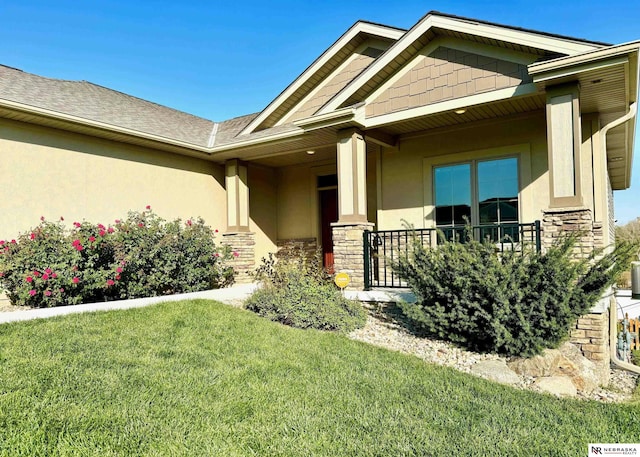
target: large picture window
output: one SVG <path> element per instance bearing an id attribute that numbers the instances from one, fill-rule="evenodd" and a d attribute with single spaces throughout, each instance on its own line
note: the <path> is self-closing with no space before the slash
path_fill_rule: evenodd
<path id="1" fill-rule="evenodd" d="M 519 220 L 518 199 L 519 184 L 518 179 L 518 160 L 514 157 L 501 159 L 477 161 L 445 166 L 434 167 L 435 214 L 437 227 L 443 230 L 448 237 L 454 234 L 460 236 L 464 230 L 453 230 L 454 226 L 466 225 L 465 220 L 473 225 L 488 226 L 479 230 L 482 238 L 488 237 L 495 240 L 507 235 L 517 241 L 518 227 L 501 231 L 489 226 L 504 224 L 517 224 Z"/>

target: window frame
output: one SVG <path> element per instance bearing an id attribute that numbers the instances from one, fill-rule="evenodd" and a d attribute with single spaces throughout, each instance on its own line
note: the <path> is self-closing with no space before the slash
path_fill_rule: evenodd
<path id="1" fill-rule="evenodd" d="M 534 202 L 529 202 L 532 196 L 524 192 L 527 186 L 531 184 L 531 147 L 530 143 L 525 143 L 482 150 L 459 152 L 450 154 L 427 157 L 423 157 L 424 208 L 423 206 L 424 228 L 436 228 L 435 193 L 435 168 L 440 167 L 458 165 L 466 163 L 472 164 L 471 177 L 471 185 L 472 225 L 479 225 L 479 209 L 477 179 L 477 165 L 472 165 L 480 162 L 512 158 L 517 158 L 518 202 L 518 221 L 512 223 L 523 223 L 523 218 L 525 206 Z"/>

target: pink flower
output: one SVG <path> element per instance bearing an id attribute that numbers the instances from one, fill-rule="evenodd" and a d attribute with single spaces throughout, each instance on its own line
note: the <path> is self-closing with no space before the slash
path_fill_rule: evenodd
<path id="1" fill-rule="evenodd" d="M 215 257 L 219 257 L 220 255 L 220 254 L 216 252 L 214 255 Z"/>
<path id="2" fill-rule="evenodd" d="M 141 228 L 144 227 L 144 223 L 139 223 L 138 226 L 139 227 Z"/>
<path id="3" fill-rule="evenodd" d="M 80 281 L 79 277 L 74 277 L 73 276 L 72 281 L 74 284 L 78 284 Z"/>
<path id="4" fill-rule="evenodd" d="M 146 207 L 146 210 L 150 210 L 151 208 L 150 204 L 149 206 L 148 204 Z"/>
<path id="5" fill-rule="evenodd" d="M 192 226 L 192 222 L 191 220 L 187 220 L 186 223 L 187 226 Z"/>
<path id="6" fill-rule="evenodd" d="M 114 233 L 114 229 L 111 227 L 109 227 L 107 231 L 109 233 Z"/>
<path id="7" fill-rule="evenodd" d="M 45 219 L 44 215 L 43 217 L 42 215 L 40 218 L 41 221 L 44 221 Z"/>
<path id="8" fill-rule="evenodd" d="M 103 230 L 104 228 L 105 230 L 105 226 L 104 225 L 100 223 L 100 224 L 97 225 L 98 228 Z"/>
<path id="9" fill-rule="evenodd" d="M 97 239 L 93 236 L 90 236 L 89 239 L 90 242 L 93 242 Z"/>
<path id="10" fill-rule="evenodd" d="M 104 230 L 100 230 L 99 232 L 99 236 L 102 237 L 104 237 L 107 232 Z"/>
<path id="11" fill-rule="evenodd" d="M 33 289 L 29 291 L 29 294 L 32 296 L 36 295 L 36 290 L 33 290 Z"/>
<path id="12" fill-rule="evenodd" d="M 215 229 L 214 233 L 218 233 L 218 229 Z"/>
<path id="13" fill-rule="evenodd" d="M 47 274 L 51 274 L 52 272 L 52 270 L 50 268 L 46 268 L 48 269 L 45 269 L 45 273 Z"/>
<path id="14" fill-rule="evenodd" d="M 74 246 L 74 247 L 80 244 L 80 241 L 77 239 L 76 239 L 72 242 L 72 246 Z"/>
<path id="15" fill-rule="evenodd" d="M 33 277 L 29 276 L 27 276 L 25 280 L 27 280 L 25 281 L 29 283 L 33 282 Z"/>
<path id="16" fill-rule="evenodd" d="M 115 278 L 116 280 L 120 280 L 121 276 L 120 275 L 116 275 Z"/>
<path id="17" fill-rule="evenodd" d="M 60 218 L 60 221 L 64 221 L 64 217 L 62 215 Z"/>
<path id="18" fill-rule="evenodd" d="M 4 272 L 0 272 L 0 277 L 3 277 L 4 276 Z"/>
<path id="19" fill-rule="evenodd" d="M 78 267 L 77 266 L 73 266 L 72 269 L 72 271 L 77 271 L 78 269 Z"/>
<path id="20" fill-rule="evenodd" d="M 46 274 L 43 274 L 42 278 L 43 280 L 47 280 L 49 279 L 49 275 L 45 273 Z"/>
<path id="21" fill-rule="evenodd" d="M 52 295 L 52 292 L 50 290 L 46 290 L 44 293 L 44 295 L 48 297 Z"/>
<path id="22" fill-rule="evenodd" d="M 63 288 L 61 288 L 59 289 L 60 293 L 64 293 L 65 291 L 65 289 Z"/>
<path id="23" fill-rule="evenodd" d="M 75 222 L 73 223 L 74 227 L 79 228 L 81 227 L 81 224 L 79 222 Z"/>
<path id="24" fill-rule="evenodd" d="M 234 251 L 233 254 L 234 257 L 238 257 L 239 255 L 240 254 L 236 251 Z"/>
<path id="25" fill-rule="evenodd" d="M 33 240 L 36 238 L 36 234 L 32 232 L 30 235 L 30 239 Z"/>
<path id="26" fill-rule="evenodd" d="M 125 264 L 127 263 L 123 260 L 119 263 L 123 266 L 127 265 Z"/>
<path id="27" fill-rule="evenodd" d="M 57 275 L 56 273 L 52 273 L 51 276 L 51 278 L 55 279 L 56 277 L 57 279 Z"/>
<path id="28" fill-rule="evenodd" d="M 0 240 L 0 245 L 4 245 L 5 244 L 5 240 Z"/>
<path id="29" fill-rule="evenodd" d="M 115 284 L 115 283 L 112 279 L 108 279 L 106 282 L 107 286 L 111 286 Z"/>
<path id="30" fill-rule="evenodd" d="M 116 224 L 120 224 L 122 222 L 118 219 L 116 219 L 115 222 Z"/>
<path id="31" fill-rule="evenodd" d="M 16 240 L 14 239 L 12 239 L 11 242 L 11 244 L 16 244 Z"/>
<path id="32" fill-rule="evenodd" d="M 34 269 L 33 274 L 35 277 L 39 277 L 42 275 L 36 270 L 35 271 Z"/>
<path id="33" fill-rule="evenodd" d="M 116 270 L 117 273 L 122 273 L 123 269 L 121 267 L 117 267 Z"/>
<path id="34" fill-rule="evenodd" d="M 81 251 L 84 249 L 82 245 L 80 244 L 78 244 L 75 246 L 76 250 Z"/>

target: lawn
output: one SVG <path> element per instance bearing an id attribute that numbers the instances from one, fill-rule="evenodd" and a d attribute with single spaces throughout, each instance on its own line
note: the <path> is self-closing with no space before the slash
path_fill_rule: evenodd
<path id="1" fill-rule="evenodd" d="M 264 320 L 250 313 L 210 301 L 198 300 L 162 304 L 143 309 L 74 315 L 53 319 L 0 325 L 0 456 L 110 455 L 189 456 L 318 456 L 427 456 L 466 455 L 571 456 L 586 455 L 588 442 L 638 442 L 640 435 L 640 404 L 608 405 L 592 402 L 559 399 L 501 386 L 445 368 L 428 365 L 418 359 L 356 342 L 336 334 L 295 330 Z"/>

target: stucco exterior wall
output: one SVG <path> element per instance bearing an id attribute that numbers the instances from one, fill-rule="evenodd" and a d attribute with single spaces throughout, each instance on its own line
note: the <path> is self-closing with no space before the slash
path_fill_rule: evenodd
<path id="1" fill-rule="evenodd" d="M 268 252 L 276 252 L 277 232 L 277 174 L 275 169 L 256 165 L 250 164 L 248 169 L 249 191 L 249 195 L 250 231 L 255 234 L 255 261 L 256 266 L 260 265 L 260 260 L 268 255 Z"/>
<path id="2" fill-rule="evenodd" d="M 67 223 L 84 220 L 107 224 L 125 216 L 129 210 L 143 210 L 149 204 L 157 214 L 167 219 L 197 217 L 203 217 L 207 224 L 223 232 L 226 226 L 225 207 L 224 172 L 220 166 L 206 161 L 29 124 L 0 119 L 0 238 L 10 238 L 38 224 L 41 216 L 51 220 L 58 220 L 62 215 Z"/>
<path id="3" fill-rule="evenodd" d="M 418 228 L 432 226 L 433 194 L 431 179 L 433 166 L 462 162 L 474 159 L 486 159 L 516 154 L 519 158 L 520 184 L 520 221 L 531 222 L 542 218 L 542 211 L 549 203 L 549 187 L 545 115 L 541 112 L 530 116 L 515 119 L 476 124 L 472 127 L 447 129 L 409 138 L 401 138 L 399 152 L 382 152 L 380 158 L 378 208 L 378 229 L 382 230 L 403 228 L 403 219 Z"/>

